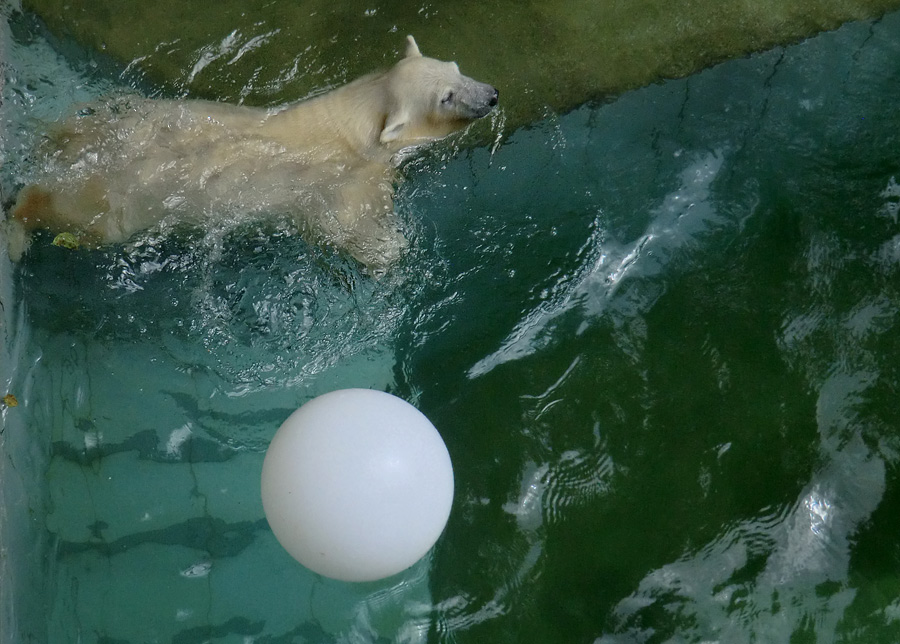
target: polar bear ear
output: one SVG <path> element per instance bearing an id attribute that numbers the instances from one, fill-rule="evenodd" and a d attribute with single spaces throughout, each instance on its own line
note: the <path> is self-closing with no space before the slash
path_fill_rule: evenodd
<path id="1" fill-rule="evenodd" d="M 380 134 L 379 140 L 383 144 L 393 142 L 399 139 L 407 125 L 410 116 L 404 112 L 395 112 L 387 116 L 384 126 Z"/>
<path id="2" fill-rule="evenodd" d="M 422 56 L 415 40 L 412 35 L 407 35 L 407 46 L 405 54 L 406 57 L 420 57 Z"/>

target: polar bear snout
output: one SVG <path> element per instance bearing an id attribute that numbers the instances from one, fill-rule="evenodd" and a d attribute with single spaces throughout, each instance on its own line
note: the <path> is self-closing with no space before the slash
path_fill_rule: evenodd
<path id="1" fill-rule="evenodd" d="M 499 99 L 499 89 L 489 86 L 489 89 L 487 102 L 487 106 L 484 112 L 481 116 L 483 116 L 490 112 L 493 108 L 497 106 Z"/>
<path id="2" fill-rule="evenodd" d="M 471 93 L 467 100 L 461 100 L 463 111 L 468 111 L 461 116 L 473 119 L 481 118 L 489 114 L 498 103 L 499 97 L 499 90 L 492 86 L 484 83 L 473 81 L 475 88 Z"/>

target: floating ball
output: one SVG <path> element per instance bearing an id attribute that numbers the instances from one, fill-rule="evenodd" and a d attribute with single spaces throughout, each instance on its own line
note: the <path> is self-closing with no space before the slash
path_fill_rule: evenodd
<path id="1" fill-rule="evenodd" d="M 364 389 L 345 389 L 325 394 L 310 400 L 287 418 L 275 435 L 267 451 L 262 469 L 261 492 L 265 515 L 278 541 L 299 563 L 320 574 L 344 581 L 371 581 L 394 575 L 413 565 L 431 549 L 445 527 L 451 509 L 454 485 L 451 461 L 443 439 L 427 418 L 412 405 L 388 393 Z"/>

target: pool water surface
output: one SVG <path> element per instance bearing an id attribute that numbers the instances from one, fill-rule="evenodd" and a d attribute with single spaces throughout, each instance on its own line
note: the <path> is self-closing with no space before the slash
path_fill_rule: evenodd
<path id="1" fill-rule="evenodd" d="M 4 546 L 3 642 L 448 642 L 623 643 L 690 642 L 892 642 L 900 640 L 900 413 L 900 12 L 855 23 L 797 44 L 727 62 L 680 80 L 666 81 L 505 132 L 500 112 L 481 134 L 435 145 L 406 160 L 395 204 L 412 247 L 384 279 L 372 280 L 350 259 L 307 243 L 276 223 L 244 220 L 200 229 L 143 232 L 124 245 L 70 252 L 40 233 L 22 262 L 3 268 L 4 384 L 19 404 L 3 408 L 5 521 L 23 526 Z M 268 440 L 291 411 L 317 394 L 346 386 L 387 390 L 415 404 L 440 430 L 453 460 L 457 488 L 449 525 L 430 555 L 410 570 L 383 582 L 347 584 L 320 578 L 290 559 L 268 530 L 259 496 L 259 474 Z M 49 38 L 37 20 L 6 10 L 1 186 L 7 200 L 41 161 L 30 155 L 39 122 L 56 119 L 76 104 L 122 90 L 117 70 L 87 53 Z"/>

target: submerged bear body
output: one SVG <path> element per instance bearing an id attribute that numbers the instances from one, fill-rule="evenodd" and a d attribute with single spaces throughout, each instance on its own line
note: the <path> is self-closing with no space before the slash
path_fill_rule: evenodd
<path id="1" fill-rule="evenodd" d="M 381 270 L 395 261 L 406 244 L 393 215 L 394 155 L 404 148 L 439 139 L 488 114 L 497 102 L 497 89 L 461 75 L 455 64 L 423 57 L 410 36 L 406 56 L 387 72 L 370 75 L 312 99 L 272 110 L 196 100 L 123 99 L 88 110 L 50 130 L 45 142 L 52 172 L 22 190 L 10 215 L 21 233 L 37 228 L 76 232 L 87 244 L 119 243 L 163 220 L 203 222 L 210 218 L 250 213 L 288 213 L 313 241 L 328 243 L 356 258 L 371 270 Z M 15 252 L 15 235 L 11 235 L 11 256 L 21 254 L 24 244 Z"/>

